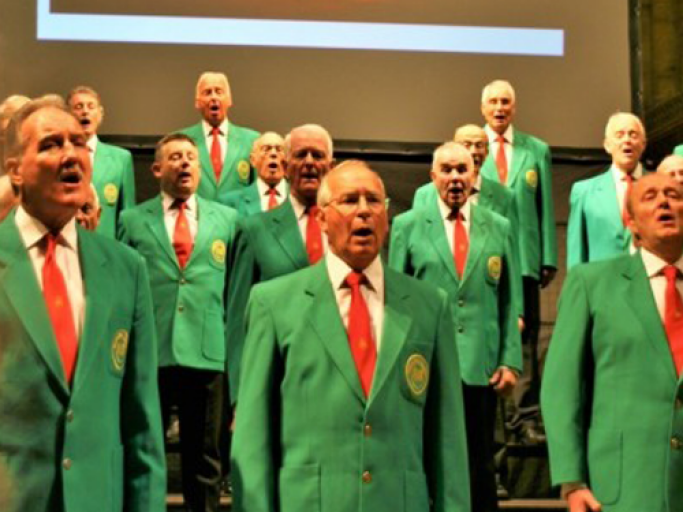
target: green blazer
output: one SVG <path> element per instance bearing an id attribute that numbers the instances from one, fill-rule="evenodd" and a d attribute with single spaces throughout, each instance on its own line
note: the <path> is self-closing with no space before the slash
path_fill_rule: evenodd
<path id="1" fill-rule="evenodd" d="M 245 325 L 244 321 L 249 295 L 254 284 L 288 274 L 310 265 L 304 242 L 302 238 L 291 202 L 287 200 L 278 208 L 239 220 L 235 238 L 234 249 L 231 254 L 231 263 L 234 273 L 230 281 L 228 308 L 230 312 L 228 319 L 228 355 L 227 360 L 232 402 L 236 400 L 239 381 L 240 362 L 245 335 Z"/>
<path id="2" fill-rule="evenodd" d="M 631 232 L 624 227 L 611 169 L 598 176 L 575 183 L 572 188 L 570 198 L 570 211 L 567 234 L 567 265 L 568 269 L 578 264 L 606 259 L 628 253 L 631 240 Z"/>
<path id="3" fill-rule="evenodd" d="M 197 197 L 198 217 L 198 228 L 192 253 L 185 269 L 181 270 L 164 222 L 162 196 L 158 196 L 123 214 L 121 220 L 119 234 L 121 241 L 136 249 L 146 259 L 150 279 L 159 344 L 159 366 L 182 366 L 205 370 L 224 371 L 226 354 L 226 298 L 228 278 L 227 253 L 232 250 L 238 213 L 231 208 Z"/>
<path id="4" fill-rule="evenodd" d="M 676 374 L 663 325 L 658 313 L 641 257 L 637 254 L 580 266 L 571 271 L 565 283 L 559 305 L 559 312 L 546 363 L 541 395 L 541 402 L 549 444 L 552 479 L 554 483 L 586 482 L 603 506 L 603 512 L 675 512 L 683 510 L 683 451 L 678 440 L 683 438 L 683 384 Z"/>
<path id="5" fill-rule="evenodd" d="M 237 210 L 240 217 L 254 215 L 262 212 L 261 203 L 256 181 L 250 185 L 250 186 L 230 192 L 226 197 L 226 204 Z M 285 186 L 287 195 L 290 189 L 285 180 Z"/>
<path id="6" fill-rule="evenodd" d="M 9 497 L 3 496 L 9 512 L 90 512 L 94 510 L 156 512 L 165 512 L 166 483 L 164 449 L 156 373 L 156 341 L 147 272 L 141 257 L 117 242 L 78 228 L 79 253 L 85 292 L 85 320 L 79 343 L 78 357 L 72 388 L 66 383 L 60 356 L 37 278 L 11 214 L 0 226 L 0 320 L 2 339 L 0 354 L 0 472 L 8 476 Z"/>
<path id="7" fill-rule="evenodd" d="M 118 219 L 122 211 L 135 205 L 136 198 L 135 191 L 135 180 L 132 154 L 125 149 L 98 141 L 94 159 L 94 165 L 92 182 L 97 192 L 102 210 L 97 232 L 115 239 Z"/>
<path id="8" fill-rule="evenodd" d="M 239 512 L 316 512 L 320 511 L 359 512 L 464 512 L 470 510 L 469 489 L 461 385 L 452 324 L 443 292 L 386 268 L 385 273 L 385 315 L 383 335 L 370 397 L 364 397 L 324 260 L 311 268 L 254 287 L 248 312 L 249 330 L 243 365 L 250 370 L 242 373 L 233 446 L 234 511 Z"/>
<path id="9" fill-rule="evenodd" d="M 215 175 L 211 161 L 209 149 L 206 144 L 206 135 L 203 131 L 203 126 L 201 122 L 180 131 L 192 138 L 198 146 L 202 172 L 197 192 L 199 196 L 226 204 L 226 197 L 229 192 L 249 185 L 255 180 L 255 174 L 251 168 L 249 159 L 253 143 L 260 134 L 256 131 L 228 123 L 228 149 L 223 161 L 223 167 L 219 183 L 216 183 Z"/>
<path id="10" fill-rule="evenodd" d="M 412 210 L 396 217 L 393 224 L 388 264 L 395 269 L 439 287 L 448 293 L 450 313 L 457 330 L 457 339 L 462 379 L 469 385 L 488 386 L 488 381 L 497 368 L 504 365 L 522 372 L 521 340 L 518 325 L 518 316 L 521 309 L 516 301 L 521 297 L 521 278 L 517 270 L 515 256 L 511 243 L 512 235 L 509 222 L 504 218 L 484 208 L 471 205 L 470 246 L 463 279 L 459 279 L 455 267 L 453 254 L 450 248 L 438 205 L 434 203 L 425 209 Z"/>
<path id="11" fill-rule="evenodd" d="M 554 208 L 552 192 L 551 157 L 549 147 L 542 140 L 515 129 L 513 139 L 513 152 L 512 165 L 509 172 L 507 185 L 514 194 L 518 218 L 519 258 L 522 275 L 539 279 L 541 267 L 557 268 L 557 247 Z M 500 183 L 494 155 L 489 154 L 481 170 L 481 176 Z"/>

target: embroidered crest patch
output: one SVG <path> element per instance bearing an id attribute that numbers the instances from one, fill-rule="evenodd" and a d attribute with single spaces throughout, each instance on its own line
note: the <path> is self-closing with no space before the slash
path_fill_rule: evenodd
<path id="1" fill-rule="evenodd" d="M 424 356 L 418 353 L 410 355 L 405 366 L 405 376 L 408 387 L 414 396 L 418 397 L 425 393 L 429 380 L 429 366 Z"/>

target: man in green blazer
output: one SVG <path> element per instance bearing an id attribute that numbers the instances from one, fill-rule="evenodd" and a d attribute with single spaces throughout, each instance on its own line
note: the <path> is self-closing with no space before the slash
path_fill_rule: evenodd
<path id="1" fill-rule="evenodd" d="M 548 145 L 540 139 L 517 130 L 512 124 L 516 113 L 516 96 L 512 85 L 507 81 L 495 80 L 483 88 L 481 110 L 486 122 L 485 128 L 490 144 L 489 155 L 481 170 L 482 176 L 506 185 L 515 197 L 518 219 L 516 237 L 518 241 L 520 270 L 522 277 L 524 304 L 523 356 L 524 372 L 514 392 L 509 411 L 509 425 L 518 432 L 523 442 L 538 443 L 544 440 L 541 430 L 538 404 L 540 385 L 539 356 L 540 304 L 540 288 L 546 287 L 554 278 L 557 270 L 557 246 L 552 186 L 551 157 Z"/>
<path id="2" fill-rule="evenodd" d="M 182 134 L 171 134 L 161 139 L 157 145 L 152 171 L 160 184 L 162 194 L 122 214 L 119 232 L 121 240 L 137 250 L 146 259 L 150 279 L 159 344 L 159 384 L 165 431 L 169 426 L 172 406 L 176 405 L 179 419 L 183 489 L 186 506 L 193 511 L 217 512 L 219 508 L 221 465 L 219 433 L 228 426 L 222 423 L 223 390 L 226 346 L 226 297 L 228 274 L 226 256 L 232 246 L 237 217 L 233 209 L 195 196 L 200 176 L 198 150 L 193 140 Z M 189 255 L 182 248 L 182 222 L 189 227 Z"/>
<path id="3" fill-rule="evenodd" d="M 636 512 L 673 512 L 683 510 L 683 380 L 683 334 L 679 320 L 682 285 L 679 277 L 683 268 L 683 187 L 669 177 L 654 173 L 644 177 L 635 184 L 629 197 L 630 228 L 640 249 L 637 253 L 574 267 L 565 282 L 559 306 L 559 313 L 548 355 L 542 392 L 542 403 L 549 444 L 552 482 L 562 486 L 571 511 Z"/>
<path id="4" fill-rule="evenodd" d="M 201 122 L 180 131 L 193 138 L 199 150 L 202 176 L 197 192 L 199 196 L 225 204 L 228 193 L 248 186 L 254 181 L 254 175 L 249 162 L 250 154 L 254 140 L 259 136 L 258 132 L 234 124 L 228 120 L 228 110 L 233 105 L 230 87 L 226 74 L 213 72 L 205 72 L 199 78 L 196 86 L 195 107 L 202 116 Z"/>
<path id="5" fill-rule="evenodd" d="M 288 198 L 288 187 L 287 182 L 284 178 L 286 165 L 284 149 L 284 141 L 280 135 L 274 132 L 266 132 L 255 140 L 251 153 L 250 161 L 257 174 L 256 181 L 250 186 L 229 193 L 226 197 L 226 204 L 237 210 L 240 216 L 248 216 L 275 208 L 280 205 Z"/>
<path id="6" fill-rule="evenodd" d="M 22 197 L 21 205 L 0 226 L 0 467 L 3 509 L 12 512 L 88 512 L 99 510 L 149 512 L 165 512 L 165 460 L 155 372 L 157 353 L 152 307 L 146 268 L 141 257 L 117 242 L 77 227 L 74 217 L 90 183 L 90 169 L 85 133 L 75 118 L 61 104 L 49 99 L 31 101 L 18 113 L 8 132 L 7 171 Z"/>
<path id="7" fill-rule="evenodd" d="M 239 221 L 231 263 L 235 270 L 230 283 L 228 329 L 228 374 L 230 382 L 231 399 L 234 404 L 238 387 L 241 355 L 245 332 L 244 317 L 250 291 L 254 284 L 287 274 L 315 263 L 310 257 L 318 250 L 318 257 L 323 254 L 326 243 L 324 233 L 319 233 L 321 239 L 316 241 L 308 227 L 318 226 L 316 214 L 316 199 L 321 180 L 334 164 L 332 139 L 327 131 L 319 125 L 308 124 L 293 129 L 286 138 L 285 153 L 287 172 L 291 189 L 290 197 L 278 208 L 249 217 L 243 218 Z M 319 244 L 323 247 L 312 247 Z"/>
<path id="8" fill-rule="evenodd" d="M 625 199 L 631 183 L 642 177 L 643 171 L 640 159 L 646 147 L 646 136 L 644 126 L 638 117 L 629 113 L 616 113 L 609 118 L 605 131 L 604 149 L 612 156 L 612 165 L 606 172 L 598 176 L 575 183 L 572 188 L 570 198 L 570 211 L 567 234 L 567 266 L 569 270 L 577 264 L 611 258 L 628 252 L 631 247 L 631 235 L 626 226 L 627 218 L 625 207 Z"/>
<path id="9" fill-rule="evenodd" d="M 88 144 L 93 170 L 92 182 L 98 195 L 101 211 L 97 232 L 114 239 L 116 235 L 117 223 L 122 211 L 135 205 L 135 181 L 133 159 L 129 151 L 119 147 L 104 143 L 98 139 L 97 133 L 103 119 L 104 111 L 99 94 L 92 88 L 85 86 L 78 86 L 71 90 L 67 97 L 67 103 L 72 112 L 80 122 L 88 138 Z"/>
<path id="10" fill-rule="evenodd" d="M 521 279 L 516 267 L 510 224 L 506 219 L 481 206 L 472 204 L 467 200 L 475 174 L 473 160 L 465 147 L 449 141 L 436 149 L 430 175 L 439 194 L 438 200 L 421 209 L 414 209 L 395 218 L 391 237 L 389 263 L 392 268 L 439 287 L 448 293 L 450 312 L 458 333 L 456 338 L 461 366 L 468 445 L 473 512 L 489 512 L 497 510 L 497 502 L 494 460 L 494 434 L 497 399 L 496 393 L 507 394 L 514 388 L 522 365 L 520 332 L 517 323 L 520 307 L 514 301 L 520 297 Z M 457 247 L 463 244 L 470 246 L 463 255 L 464 273 L 459 273 Z M 457 235 L 459 215 L 465 232 L 461 238 Z"/>
<path id="11" fill-rule="evenodd" d="M 332 170 L 321 186 L 319 201 L 321 222 L 329 240 L 330 251 L 319 264 L 255 287 L 250 300 L 248 338 L 240 388 L 233 450 L 234 506 L 236 512 L 250 511 L 425 512 L 464 512 L 470 510 L 465 439 L 458 359 L 450 315 L 444 292 L 384 267 L 378 255 L 388 229 L 384 187 L 379 177 L 362 162 L 349 161 Z"/>

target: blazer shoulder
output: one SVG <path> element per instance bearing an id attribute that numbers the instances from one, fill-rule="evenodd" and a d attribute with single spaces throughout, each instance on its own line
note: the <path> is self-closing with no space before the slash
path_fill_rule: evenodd
<path id="1" fill-rule="evenodd" d="M 251 139 L 257 139 L 260 134 L 259 132 L 250 128 L 240 126 L 229 122 L 229 129 L 239 131 L 244 136 Z"/>
<path id="2" fill-rule="evenodd" d="M 574 279 L 583 279 L 586 283 L 597 284 L 602 282 L 613 283 L 615 277 L 628 271 L 638 264 L 639 254 L 627 254 L 604 260 L 585 263 L 577 265 L 571 269 L 567 277 Z"/>
<path id="3" fill-rule="evenodd" d="M 122 147 L 111 144 L 105 143 L 100 141 L 99 143 L 106 154 L 107 153 L 118 158 L 125 158 L 129 157 L 132 158 L 132 154 L 129 150 Z"/>
<path id="4" fill-rule="evenodd" d="M 178 130 L 174 133 L 179 133 L 187 135 L 195 140 L 197 140 L 202 135 L 201 120 L 200 122 L 184 128 Z"/>
<path id="5" fill-rule="evenodd" d="M 205 199 L 197 196 L 199 207 L 200 210 L 205 209 L 218 215 L 224 219 L 232 222 L 236 222 L 238 215 L 236 210 L 232 207 L 224 205 L 215 201 Z"/>
<path id="6" fill-rule="evenodd" d="M 398 215 L 393 219 L 393 228 L 398 229 L 402 229 L 411 227 L 416 221 L 424 210 L 423 208 L 418 208 L 409 210 Z"/>
<path id="7" fill-rule="evenodd" d="M 475 211 L 478 212 L 487 220 L 497 229 L 506 232 L 510 231 L 511 227 L 509 219 L 498 213 L 486 207 L 477 205 Z"/>
<path id="8" fill-rule="evenodd" d="M 416 296 L 422 304 L 423 303 L 433 310 L 438 309 L 440 303 L 443 303 L 447 297 L 447 293 L 440 288 L 433 284 L 397 271 L 384 265 L 385 282 L 391 281 L 396 288 L 403 290 L 411 295 Z"/>
<path id="9" fill-rule="evenodd" d="M 515 130 L 514 135 L 515 138 L 519 138 L 521 143 L 522 142 L 526 144 L 537 149 L 547 151 L 549 150 L 549 145 L 545 141 L 538 137 L 525 132 L 519 130 Z"/>
<path id="10" fill-rule="evenodd" d="M 144 266 L 144 259 L 136 250 L 116 240 L 92 231 L 88 231 L 79 227 L 78 231 L 80 239 L 87 242 L 88 247 L 95 247 L 103 254 L 104 254 L 113 265 L 120 265 L 130 269 L 134 269 L 142 263 Z"/>
<path id="11" fill-rule="evenodd" d="M 609 168 L 608 170 L 595 176 L 581 180 L 574 183 L 571 190 L 571 195 L 578 194 L 584 194 L 591 191 L 597 186 L 605 183 L 609 183 L 611 177 Z"/>
<path id="12" fill-rule="evenodd" d="M 325 266 L 324 259 L 318 264 L 301 269 L 254 285 L 252 289 L 252 296 L 266 299 L 274 304 L 281 304 L 286 302 L 290 302 L 292 298 L 297 291 L 305 287 L 310 283 L 317 283 L 321 271 L 325 270 L 325 276 L 327 276 L 326 269 L 321 269 L 317 267 L 320 265 Z"/>

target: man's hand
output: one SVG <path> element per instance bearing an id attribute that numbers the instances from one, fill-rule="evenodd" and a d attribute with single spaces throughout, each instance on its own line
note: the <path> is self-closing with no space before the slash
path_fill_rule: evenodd
<path id="1" fill-rule="evenodd" d="M 510 393 L 517 383 L 518 378 L 514 371 L 505 367 L 499 367 L 494 373 L 492 377 L 490 378 L 489 383 L 499 395 L 505 396 Z"/>
<path id="2" fill-rule="evenodd" d="M 541 288 L 545 288 L 552 282 L 556 275 L 558 269 L 551 267 L 545 267 L 545 266 L 541 268 L 541 275 L 540 284 Z"/>
<path id="3" fill-rule="evenodd" d="M 519 316 L 521 317 L 518 317 L 518 328 L 521 334 L 524 331 L 525 327 L 525 323 L 523 317 Z"/>
<path id="4" fill-rule="evenodd" d="M 588 489 L 578 489 L 569 493 L 566 498 L 568 503 L 569 512 L 598 512 L 602 510 L 601 505 L 595 498 L 591 491 Z"/>

